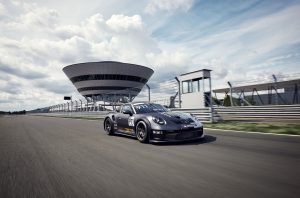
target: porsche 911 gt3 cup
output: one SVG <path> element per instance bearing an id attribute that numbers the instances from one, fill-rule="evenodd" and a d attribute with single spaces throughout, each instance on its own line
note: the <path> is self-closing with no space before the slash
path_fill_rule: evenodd
<path id="1" fill-rule="evenodd" d="M 201 122 L 195 117 L 188 113 L 172 112 L 162 106 L 163 105 L 147 102 L 136 102 L 134 103 L 128 103 L 123 105 L 118 108 L 116 112 L 109 113 L 104 120 L 104 129 L 108 135 L 121 134 L 130 136 L 135 137 L 142 143 L 151 142 L 174 142 L 191 140 L 204 138 L 203 126 Z"/>

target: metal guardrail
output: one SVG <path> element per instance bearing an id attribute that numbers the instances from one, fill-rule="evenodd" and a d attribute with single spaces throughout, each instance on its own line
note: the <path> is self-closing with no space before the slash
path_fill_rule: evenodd
<path id="1" fill-rule="evenodd" d="M 102 119 L 110 112 L 108 111 L 92 111 L 90 112 L 60 112 L 42 113 L 31 113 L 30 115 L 44 116 L 55 117 L 63 117 L 80 118 L 97 118 Z"/>
<path id="2" fill-rule="evenodd" d="M 232 107 L 213 107 L 213 118 L 211 116 L 211 112 L 210 108 L 190 109 L 173 109 L 173 111 L 185 112 L 194 114 L 198 118 L 204 122 L 211 122 L 211 117 L 214 122 L 223 121 L 265 121 L 288 122 L 293 122 L 300 123 L 300 105 L 271 105 L 269 106 L 238 106 Z"/>
<path id="3" fill-rule="evenodd" d="M 189 113 L 193 115 L 203 122 L 211 122 L 211 117 L 212 119 L 211 113 L 211 109 L 207 107 L 207 108 L 190 109 L 172 109 L 173 112 L 184 112 Z"/>
<path id="4" fill-rule="evenodd" d="M 203 122 L 212 122 L 212 118 L 214 122 L 223 121 L 268 121 L 285 122 L 289 122 L 300 123 L 300 105 L 272 105 L 268 106 L 261 106 L 225 107 L 213 107 L 213 116 L 211 116 L 211 108 L 186 109 L 172 109 L 173 112 L 184 112 L 191 113 Z M 54 116 L 59 117 L 72 117 L 100 118 L 104 118 L 110 111 L 91 111 L 89 112 L 64 112 L 42 113 L 36 113 L 32 115 Z"/>

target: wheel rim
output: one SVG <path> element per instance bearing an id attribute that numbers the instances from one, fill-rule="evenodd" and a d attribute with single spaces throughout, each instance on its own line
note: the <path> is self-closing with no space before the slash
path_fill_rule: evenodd
<path id="1" fill-rule="evenodd" d="M 146 134 L 145 126 L 142 125 L 144 124 L 139 124 L 137 127 L 137 133 L 138 139 L 143 140 Z"/>
<path id="2" fill-rule="evenodd" d="M 107 132 L 110 132 L 111 131 L 111 127 L 110 122 L 109 120 L 106 120 L 105 124 L 105 128 Z"/>

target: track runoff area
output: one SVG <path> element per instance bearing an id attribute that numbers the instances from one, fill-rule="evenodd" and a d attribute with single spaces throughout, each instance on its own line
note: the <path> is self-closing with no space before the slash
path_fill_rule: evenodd
<path id="1" fill-rule="evenodd" d="M 102 121 L 94 121 L 32 116 L 12 116 L 10 117 L 0 117 L 0 197 L 141 197 L 299 197 L 300 191 L 300 141 L 299 137 L 253 133 L 240 133 L 206 129 L 206 140 L 172 144 L 142 144 L 133 138 L 118 136 L 107 136 L 103 130 Z"/>

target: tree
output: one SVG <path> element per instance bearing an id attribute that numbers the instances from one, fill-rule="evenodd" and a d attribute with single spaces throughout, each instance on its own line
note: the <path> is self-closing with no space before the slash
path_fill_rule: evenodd
<path id="1" fill-rule="evenodd" d="M 212 97 L 212 99 L 213 103 L 217 105 L 221 105 L 221 101 L 214 97 Z"/>
<path id="2" fill-rule="evenodd" d="M 224 101 L 223 105 L 227 107 L 230 106 L 231 106 L 231 102 L 230 97 L 227 92 L 225 94 Z"/>

